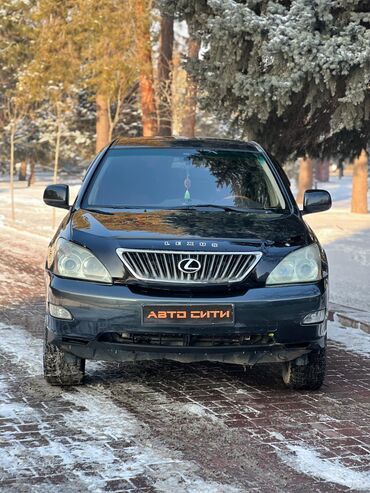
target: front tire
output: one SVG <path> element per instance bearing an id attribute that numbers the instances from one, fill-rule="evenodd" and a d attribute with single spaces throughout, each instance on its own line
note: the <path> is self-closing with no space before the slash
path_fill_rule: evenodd
<path id="1" fill-rule="evenodd" d="M 80 385 L 83 381 L 85 370 L 85 360 L 68 354 L 61 350 L 55 345 L 48 342 L 47 339 L 47 329 L 45 330 L 44 351 L 43 361 L 44 373 L 44 377 L 48 383 L 54 386 L 60 385 L 65 386 Z"/>
<path id="2" fill-rule="evenodd" d="M 283 371 L 283 381 L 287 387 L 296 390 L 318 390 L 322 385 L 325 377 L 326 369 L 326 347 L 311 352 L 305 357 L 306 361 L 302 360 L 302 357 L 284 364 Z"/>

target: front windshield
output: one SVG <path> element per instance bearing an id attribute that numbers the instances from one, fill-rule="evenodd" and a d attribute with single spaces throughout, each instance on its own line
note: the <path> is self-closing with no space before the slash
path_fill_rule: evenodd
<path id="1" fill-rule="evenodd" d="M 286 208 L 285 201 L 271 170 L 262 154 L 257 152 L 234 150 L 206 150 L 163 148 L 119 148 L 110 150 L 96 172 L 94 177 L 88 188 L 83 204 L 83 208 L 154 208 L 165 209 L 215 205 L 221 207 L 235 207 L 243 209 L 267 209 L 282 210 Z"/>

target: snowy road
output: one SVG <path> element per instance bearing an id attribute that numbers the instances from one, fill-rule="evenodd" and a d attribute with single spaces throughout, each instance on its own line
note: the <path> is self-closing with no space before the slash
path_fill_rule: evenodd
<path id="1" fill-rule="evenodd" d="M 336 177 L 331 177 L 331 182 L 318 184 L 318 186 L 328 190 L 332 194 L 333 208 L 327 212 L 305 216 L 305 220 L 310 224 L 326 251 L 329 260 L 330 278 L 330 300 L 335 303 L 351 307 L 370 311 L 370 214 L 350 214 L 350 207 L 352 188 L 351 177 L 347 176 L 340 180 Z"/>
<path id="2" fill-rule="evenodd" d="M 87 364 L 87 386 L 66 391 L 48 386 L 41 377 L 41 360 L 43 312 L 43 263 L 46 240 L 32 233 L 20 234 L 9 228 L 2 228 L 0 247 L 0 305 L 1 309 L 0 346 L 0 492 L 106 492 L 110 491 L 216 493 L 241 492 L 299 492 L 370 491 L 370 358 L 369 337 L 330 324 L 329 365 L 328 377 L 322 391 L 307 394 L 288 391 L 281 385 L 279 369 L 261 365 L 245 373 L 238 367 L 215 364 L 184 365 L 168 362 L 147 362 L 135 365 Z"/>

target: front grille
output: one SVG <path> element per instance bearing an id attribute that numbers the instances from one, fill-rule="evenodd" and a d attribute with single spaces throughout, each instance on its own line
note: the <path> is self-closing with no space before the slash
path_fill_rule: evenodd
<path id="1" fill-rule="evenodd" d="M 262 256 L 262 252 L 203 252 L 151 250 L 142 250 L 119 248 L 117 253 L 132 276 L 139 280 L 156 282 L 177 283 L 198 284 L 202 283 L 213 284 L 224 284 L 243 281 Z M 195 272 L 187 273 L 183 271 L 187 260 L 194 259 L 196 262 L 191 263 L 190 268 L 195 264 L 200 269 Z M 183 270 L 180 269 L 179 264 L 183 266 Z"/>

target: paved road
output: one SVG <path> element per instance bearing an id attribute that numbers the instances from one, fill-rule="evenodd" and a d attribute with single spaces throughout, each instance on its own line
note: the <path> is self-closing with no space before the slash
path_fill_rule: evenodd
<path id="1" fill-rule="evenodd" d="M 268 365 L 245 371 L 239 367 L 216 364 L 185 365 L 169 362 L 147 362 L 134 365 L 88 364 L 87 386 L 67 390 L 50 387 L 41 378 L 43 303 L 43 260 L 46 241 L 31 234 L 17 234 L 4 227 L 0 232 L 0 389 L 0 492 L 69 492 L 102 491 L 223 493 L 246 492 L 305 492 L 370 491 L 370 360 L 333 342 L 329 346 L 329 369 L 326 383 L 321 392 L 301 393 L 286 390 L 281 383 L 279 370 Z"/>
<path id="2" fill-rule="evenodd" d="M 326 251 L 329 260 L 330 278 L 330 300 L 336 303 L 364 310 L 370 311 L 370 277 L 369 273 L 370 261 L 370 215 L 350 214 L 335 207 L 330 211 L 326 213 L 308 215 L 304 218 L 312 227 Z"/>

